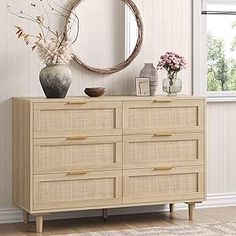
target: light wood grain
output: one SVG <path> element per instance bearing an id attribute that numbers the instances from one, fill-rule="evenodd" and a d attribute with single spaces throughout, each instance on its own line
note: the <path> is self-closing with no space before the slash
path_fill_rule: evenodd
<path id="1" fill-rule="evenodd" d="M 194 215 L 195 203 L 188 203 L 188 208 L 189 216 L 189 220 L 193 220 L 194 219 Z"/>
<path id="2" fill-rule="evenodd" d="M 141 168 L 157 166 L 161 167 L 166 165 L 175 166 L 204 165 L 205 161 L 204 159 L 205 155 L 204 151 L 205 147 L 204 133 L 189 133 L 185 134 L 175 134 L 171 136 L 162 136 L 158 137 L 151 135 L 128 135 L 124 136 L 124 169 L 135 168 Z"/>
<path id="3" fill-rule="evenodd" d="M 121 129 L 122 125 L 121 114 L 122 106 L 121 108 L 122 102 L 116 102 L 112 103 L 106 102 L 87 103 L 80 105 L 77 100 L 77 104 L 70 105 L 66 102 L 54 103 L 36 103 L 34 106 L 34 138 L 51 137 L 59 137 L 63 136 L 67 132 L 73 131 L 78 133 L 76 134 L 83 137 L 87 135 L 81 135 L 80 132 L 86 133 L 88 131 L 93 132 L 93 136 L 100 135 L 99 131 L 103 132 L 107 130 L 110 134 L 117 129 Z M 71 133 L 70 137 L 75 135 Z"/>
<path id="4" fill-rule="evenodd" d="M 157 171 L 153 169 L 131 170 L 124 170 L 123 201 L 125 203 L 131 203 L 135 202 L 139 203 L 146 202 L 157 202 L 166 200 L 167 202 L 170 201 L 179 200 L 188 198 L 191 199 L 204 198 L 205 191 L 204 180 L 204 167 L 174 167 L 176 168 L 165 169 Z"/>
<path id="5" fill-rule="evenodd" d="M 169 104 L 170 99 L 173 102 L 177 101 L 181 102 L 181 100 L 183 105 L 185 100 L 189 101 L 202 102 L 206 98 L 202 96 L 198 96 L 182 95 L 181 94 L 177 96 L 171 99 L 164 95 L 160 95 L 152 96 L 142 97 L 131 95 L 109 95 L 98 97 L 76 96 L 67 96 L 67 97 L 63 99 L 53 98 L 49 100 L 43 97 L 34 97 L 36 96 L 28 97 L 14 97 L 17 99 L 30 101 L 30 102 L 34 103 L 34 107 L 36 110 L 39 109 L 47 107 L 48 109 L 57 107 L 69 109 L 75 109 L 82 108 L 84 107 L 80 105 L 86 105 L 88 109 L 89 107 L 91 108 L 95 107 L 93 102 L 98 102 L 103 104 L 102 106 L 103 108 L 106 103 L 108 107 L 111 107 L 113 102 L 122 102 L 120 101 L 127 102 L 138 101 L 143 102 L 147 101 L 152 104 L 159 103 L 156 101 L 161 101 L 160 103 L 166 106 L 166 102 L 167 100 Z M 77 103 L 81 106 L 76 107 Z"/>
<path id="6" fill-rule="evenodd" d="M 108 220 L 108 210 L 106 209 L 102 209 L 102 212 L 103 220 Z"/>
<path id="7" fill-rule="evenodd" d="M 191 216 L 188 218 L 193 219 L 194 204 L 205 199 L 205 113 L 204 99 L 199 97 L 168 98 L 164 97 L 150 97 L 143 100 L 139 98 L 127 97 L 105 98 L 101 101 L 96 100 L 85 102 L 84 98 L 61 99 L 54 102 L 50 99 L 46 102 L 40 99 L 30 98 L 13 99 L 13 114 L 18 118 L 13 120 L 14 133 L 17 138 L 13 145 L 14 161 L 15 168 L 19 166 L 23 172 L 13 172 L 13 177 L 21 187 L 14 185 L 15 203 L 31 214 L 36 215 L 36 224 L 37 232 L 41 232 L 43 221 L 42 214 L 57 212 L 94 209 L 102 209 L 105 216 L 106 209 L 124 207 L 170 203 L 170 212 L 174 211 L 174 203 L 185 202 L 189 204 Z M 151 128 L 142 128 L 143 119 L 147 119 Z M 21 196 L 26 196 L 27 201 L 20 204 Z M 127 135 L 126 130 L 130 131 L 134 127 L 132 135 Z M 135 119 L 133 123 L 128 120 L 134 115 Z M 158 117 L 158 121 L 153 119 L 153 115 Z M 26 180 L 24 171 L 28 172 Z M 162 113 L 163 107 L 167 111 Z M 142 115 L 138 113 L 142 110 Z"/>
<path id="8" fill-rule="evenodd" d="M 24 224 L 28 224 L 29 222 L 29 213 L 23 210 L 23 222 Z"/>
<path id="9" fill-rule="evenodd" d="M 38 175 L 34 177 L 34 210 L 58 209 L 67 207 L 71 208 L 79 206 L 82 207 L 90 206 L 103 205 L 122 204 L 122 180 L 121 182 L 122 173 L 123 172 L 119 171 L 86 172 L 85 170 L 84 174 L 79 173 L 71 175 L 63 174 Z"/>
<path id="10" fill-rule="evenodd" d="M 171 203 L 173 204 L 169 204 L 170 212 L 170 213 L 174 213 L 175 211 L 175 204 Z"/>
<path id="11" fill-rule="evenodd" d="M 82 169 L 102 169 L 100 170 L 109 169 L 122 169 L 122 136 L 107 136 L 105 137 L 89 137 L 84 140 L 68 140 L 64 138 L 52 139 L 34 139 L 34 159 L 33 163 L 34 167 L 34 173 L 37 174 L 42 173 L 63 172 L 75 170 Z"/>
<path id="12" fill-rule="evenodd" d="M 36 222 L 36 232 L 38 233 L 42 233 L 43 229 L 43 216 L 41 215 L 37 215 L 35 216 Z"/>
<path id="13" fill-rule="evenodd" d="M 154 134 L 160 132 L 166 131 L 179 132 L 192 132 L 203 131 L 204 127 L 204 123 L 205 115 L 202 111 L 204 108 L 204 101 L 189 100 L 171 100 L 171 102 L 163 102 L 157 103 L 156 100 L 146 101 L 142 101 L 134 103 L 130 102 L 124 102 L 124 112 L 125 116 L 124 125 L 124 130 L 125 134 L 140 134 L 140 132 L 146 133 L 150 133 Z"/>
<path id="14" fill-rule="evenodd" d="M 32 152 L 31 144 L 32 146 L 32 134 L 31 111 L 31 103 L 28 101 L 13 99 L 12 103 L 13 109 L 13 118 L 12 122 L 13 130 L 13 134 L 12 132 L 13 138 L 12 146 L 13 162 L 12 172 L 13 176 L 12 178 L 13 194 L 13 199 L 14 203 L 21 207 L 29 212 L 31 210 L 32 178 L 32 170 L 31 165 L 32 155 L 31 150 Z"/>

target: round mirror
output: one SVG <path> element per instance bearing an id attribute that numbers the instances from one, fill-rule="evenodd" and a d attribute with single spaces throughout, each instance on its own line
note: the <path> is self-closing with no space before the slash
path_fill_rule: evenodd
<path id="1" fill-rule="evenodd" d="M 70 10 L 73 12 L 68 18 L 67 23 L 70 28 L 70 35 L 77 33 L 76 24 L 73 25 L 74 13 L 79 19 L 80 24 L 78 40 L 73 44 L 74 58 L 79 64 L 91 71 L 104 74 L 115 73 L 125 68 L 133 61 L 140 51 L 143 39 L 143 26 L 140 14 L 135 4 L 130 0 L 101 0 L 97 1 L 91 0 L 76 0 L 73 4 Z"/>

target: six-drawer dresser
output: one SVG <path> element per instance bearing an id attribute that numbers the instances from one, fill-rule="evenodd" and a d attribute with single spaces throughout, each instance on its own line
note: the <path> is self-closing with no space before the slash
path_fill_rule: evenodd
<path id="1" fill-rule="evenodd" d="M 106 217 L 106 209 L 112 208 L 164 204 L 170 204 L 170 211 L 174 212 L 174 203 L 183 202 L 187 203 L 189 208 L 189 219 L 193 219 L 195 203 L 203 201 L 205 197 L 205 99 L 200 97 L 181 96 L 171 97 L 147 97 L 106 96 L 99 98 L 78 97 L 61 99 L 25 98 L 13 98 L 13 200 L 15 204 L 23 209 L 24 222 L 28 223 L 29 214 L 36 216 L 36 226 L 37 232 L 42 232 L 43 224 L 43 216 L 50 213 L 92 209 L 102 209 L 104 217 Z"/>

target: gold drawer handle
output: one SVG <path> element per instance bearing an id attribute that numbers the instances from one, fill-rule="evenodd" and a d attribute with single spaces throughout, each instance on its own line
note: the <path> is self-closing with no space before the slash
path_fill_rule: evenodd
<path id="1" fill-rule="evenodd" d="M 152 171 L 168 171 L 173 169 L 175 167 L 157 167 L 152 169 L 154 170 Z"/>
<path id="2" fill-rule="evenodd" d="M 72 141 L 81 140 L 85 140 L 88 138 L 85 136 L 71 136 L 73 137 L 68 137 L 67 140 Z"/>
<path id="3" fill-rule="evenodd" d="M 82 105 L 87 103 L 84 101 L 68 101 L 67 104 L 76 105 Z"/>
<path id="4" fill-rule="evenodd" d="M 154 102 L 152 103 L 167 103 L 175 101 L 172 99 L 157 99 L 152 101 Z"/>
<path id="5" fill-rule="evenodd" d="M 79 176 L 88 174 L 88 172 L 84 171 L 77 171 L 73 172 L 69 172 L 65 175 L 70 176 Z"/>
<path id="6" fill-rule="evenodd" d="M 171 132 L 160 132 L 152 135 L 154 136 L 152 137 L 158 137 L 167 136 L 171 136 L 174 134 Z"/>

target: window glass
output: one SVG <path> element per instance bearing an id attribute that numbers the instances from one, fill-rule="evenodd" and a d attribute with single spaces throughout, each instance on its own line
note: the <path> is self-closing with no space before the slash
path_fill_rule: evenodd
<path id="1" fill-rule="evenodd" d="M 220 11 L 220 14 L 210 14 L 208 11 L 207 17 L 207 79 L 208 77 L 207 87 L 208 91 L 236 91 L 236 5 L 218 4 L 208 4 L 206 8 L 209 11 Z M 228 11 L 232 12 L 230 15 Z"/>

